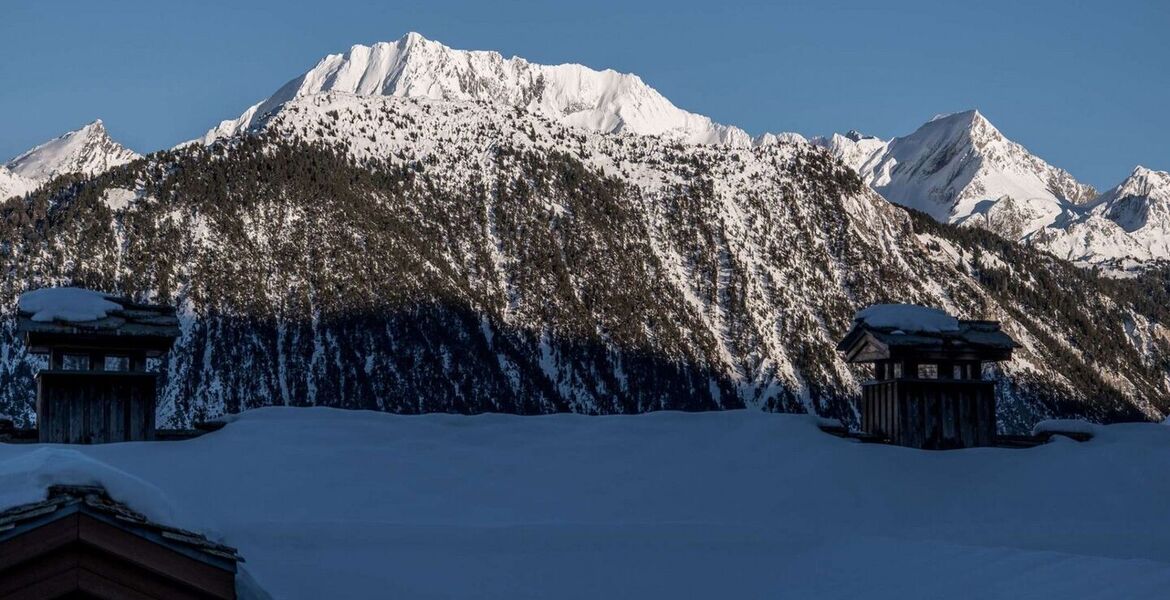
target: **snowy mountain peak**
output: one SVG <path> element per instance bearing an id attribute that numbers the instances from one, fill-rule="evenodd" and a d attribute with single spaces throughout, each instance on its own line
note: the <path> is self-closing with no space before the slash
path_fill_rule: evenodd
<path id="1" fill-rule="evenodd" d="M 1008 139 L 981 113 L 976 109 L 936 116 L 921 127 L 913 134 L 920 137 L 931 136 L 941 144 L 958 144 L 969 143 L 975 151 L 982 151 L 992 144 L 1003 143 L 1016 145 Z M 998 155 L 994 151 L 1000 149 L 991 149 L 992 153 L 984 157 L 993 160 L 998 160 Z M 1019 150 L 1026 154 L 1026 150 L 1020 146 Z"/>
<path id="2" fill-rule="evenodd" d="M 810 139 L 859 173 L 868 184 L 888 200 L 925 212 L 940 221 L 984 227 L 1008 238 L 1031 242 L 1063 258 L 1081 263 L 1124 268 L 1150 261 L 1170 258 L 1170 174 L 1138 166 L 1126 180 L 1099 197 L 1091 186 L 1079 182 L 1067 172 L 1052 166 L 1009 139 L 977 109 L 935 116 L 912 133 L 886 142 L 855 131 Z"/>
<path id="3" fill-rule="evenodd" d="M 988 122 L 978 109 L 967 109 L 967 110 L 948 113 L 940 113 L 933 116 L 927 123 L 932 123 L 937 121 L 960 122 L 962 123 L 973 124 L 979 121 Z"/>
<path id="4" fill-rule="evenodd" d="M 608 70 L 598 71 L 578 64 L 538 65 L 517 57 L 505 59 L 499 52 L 456 50 L 412 32 L 396 41 L 354 46 L 345 53 L 326 56 L 307 72 L 285 84 L 270 97 L 252 107 L 237 119 L 224 122 L 204 136 L 203 143 L 248 130 L 258 125 L 291 99 L 327 92 L 341 92 L 364 96 L 378 95 L 452 101 L 501 103 L 530 110 L 565 124 L 603 133 L 626 132 L 659 136 L 691 143 L 721 143 L 743 146 L 752 145 L 751 136 L 738 128 L 716 124 L 710 118 L 681 110 L 635 75 Z"/>
<path id="5" fill-rule="evenodd" d="M 1170 232 L 1170 173 L 1163 171 L 1155 171 L 1138 165 L 1129 177 L 1116 187 L 1103 194 L 1098 202 L 1098 211 L 1130 233 L 1152 226 L 1158 230 L 1160 237 Z"/>
<path id="6" fill-rule="evenodd" d="M 1134 170 L 1131 175 L 1115 187 L 1107 191 L 1100 196 L 1094 206 L 1096 211 L 1105 210 L 1111 212 L 1121 204 L 1136 205 L 1143 207 L 1147 207 L 1152 204 L 1163 204 L 1170 205 L 1170 173 L 1163 171 L 1156 171 L 1139 165 Z"/>
<path id="7" fill-rule="evenodd" d="M 912 135 L 922 137 L 927 135 L 950 141 L 954 141 L 960 138 L 967 138 L 980 141 L 989 141 L 999 139 L 1004 139 L 1000 131 L 976 109 L 969 110 L 936 116 L 922 126 Z"/>
<path id="8" fill-rule="evenodd" d="M 753 140 L 753 145 L 758 146 L 764 146 L 783 143 L 800 144 L 806 144 L 810 142 L 801 134 L 792 132 L 782 132 L 780 133 L 765 133 L 758 136 Z"/>
<path id="9" fill-rule="evenodd" d="M 1170 191 L 1170 172 L 1154 170 L 1138 165 L 1127 179 L 1111 192 L 1122 191 L 1131 195 L 1137 195 L 1164 194 Z"/>
<path id="10" fill-rule="evenodd" d="M 118 165 L 140 158 L 138 154 L 122 146 L 110 138 L 102 120 L 98 119 L 81 128 L 44 143 L 13 159 L 6 166 L 12 173 L 36 182 L 42 182 L 66 173 L 98 174 Z"/>
<path id="11" fill-rule="evenodd" d="M 852 141 L 857 142 L 862 140 L 873 139 L 879 139 L 875 136 L 868 135 L 854 129 L 850 129 L 844 136 L 846 138 Z"/>
<path id="12" fill-rule="evenodd" d="M 935 117 L 911 134 L 893 140 L 875 156 L 856 167 L 868 183 L 889 200 L 927 213 L 942 222 L 966 222 L 990 227 L 1009 237 L 1018 238 L 1051 224 L 1071 205 L 1086 204 L 1097 195 L 1092 187 L 1078 182 L 1068 173 L 1050 165 L 1007 138 L 979 111 L 974 109 Z"/>
<path id="13" fill-rule="evenodd" d="M 1124 269 L 1144 262 L 1170 259 L 1170 173 L 1138 166 L 1128 178 L 1100 196 L 1090 209 L 1076 215 L 1060 227 L 1047 228 L 1038 237 L 1039 244 L 1054 254 L 1073 261 Z"/>
<path id="14" fill-rule="evenodd" d="M 400 41 L 401 42 L 407 45 L 412 45 L 417 43 L 428 42 L 429 40 L 419 33 L 414 31 L 411 31 L 406 33 Z"/>
<path id="15" fill-rule="evenodd" d="M 863 134 L 856 130 L 851 130 L 843 135 L 835 133 L 828 137 L 818 136 L 810 140 L 812 144 L 823 148 L 843 162 L 847 166 L 860 173 L 864 174 L 871 169 L 875 161 L 880 160 L 887 148 L 887 142 L 876 137 Z"/>

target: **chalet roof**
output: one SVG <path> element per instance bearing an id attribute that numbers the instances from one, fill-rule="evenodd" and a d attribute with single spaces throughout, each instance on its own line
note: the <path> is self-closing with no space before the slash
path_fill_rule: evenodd
<path id="1" fill-rule="evenodd" d="M 101 486 L 49 486 L 47 500 L 9 508 L 0 513 L 0 541 L 77 512 L 85 513 L 102 519 L 124 529 L 173 549 L 193 558 L 221 566 L 229 566 L 234 572 L 234 564 L 244 561 L 234 548 L 213 542 L 200 534 L 154 522 L 123 504 L 113 500 Z"/>
<path id="2" fill-rule="evenodd" d="M 958 329 L 951 331 L 917 331 L 909 332 L 893 327 L 874 327 L 862 319 L 856 319 L 852 328 L 837 346 L 837 350 L 845 353 L 848 362 L 869 362 L 906 356 L 915 356 L 923 358 L 941 358 L 952 357 L 960 359 L 1003 360 L 1010 358 L 1011 351 L 1018 345 L 1001 328 L 999 322 L 978 320 L 958 320 Z"/>
<path id="3" fill-rule="evenodd" d="M 127 298 L 100 294 L 99 299 L 103 305 L 98 311 L 80 311 L 68 318 L 58 314 L 38 312 L 25 305 L 24 296 L 18 309 L 17 331 L 24 334 L 29 350 L 34 353 L 47 353 L 50 346 L 81 342 L 90 345 L 102 347 L 135 346 L 157 353 L 169 351 L 174 339 L 180 335 L 179 323 L 174 306 L 141 304 Z M 70 288 L 35 291 L 40 292 L 58 291 L 63 292 L 89 291 Z"/>
<path id="4" fill-rule="evenodd" d="M 20 310 L 18 328 L 22 332 L 77 333 L 109 335 L 133 335 L 171 337 L 177 337 L 180 333 L 179 324 L 174 307 L 163 305 L 150 305 L 136 303 L 127 298 L 115 297 L 106 298 L 120 307 L 109 311 L 106 317 L 92 320 L 81 321 L 56 319 L 48 322 L 32 320 L 32 311 Z"/>

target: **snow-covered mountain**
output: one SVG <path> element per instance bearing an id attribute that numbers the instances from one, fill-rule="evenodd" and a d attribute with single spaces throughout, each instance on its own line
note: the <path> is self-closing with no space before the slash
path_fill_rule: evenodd
<path id="1" fill-rule="evenodd" d="M 1117 186 L 1103 194 L 1083 212 L 1071 216 L 1065 221 L 1036 233 L 1032 238 L 1033 242 L 1061 257 L 1080 263 L 1101 264 L 1122 268 L 1138 263 L 1170 259 L 1170 172 L 1150 170 L 1139 165 L 1129 177 Z"/>
<path id="2" fill-rule="evenodd" d="M 808 140 L 813 144 L 826 149 L 846 165 L 859 173 L 865 173 L 871 169 L 873 161 L 882 159 L 889 143 L 874 136 L 869 136 L 855 130 L 851 130 L 844 135 L 835 133 L 830 136 L 819 136 Z"/>
<path id="3" fill-rule="evenodd" d="M 924 199 L 942 221 L 1061 225 L 1074 220 L 1093 191 L 1008 141 L 976 112 L 949 115 L 890 143 L 856 133 L 809 140 L 794 134 L 748 136 L 676 108 L 634 76 L 576 66 L 544 67 L 486 52 L 463 52 L 409 34 L 401 40 L 334 55 L 205 139 L 223 143 L 191 144 L 61 189 L 40 188 L 0 224 L 0 236 L 13 246 L 0 260 L 11 276 L 0 311 L 28 286 L 70 283 L 181 305 L 185 333 L 165 367 L 161 411 L 170 424 L 265 404 L 346 406 L 401 412 L 625 412 L 753 406 L 776 410 L 808 410 L 854 422 L 853 398 L 866 374 L 843 363 L 833 348 L 858 308 L 870 302 L 917 302 L 967 317 L 999 319 L 1022 346 L 997 377 L 1003 396 L 1001 424 L 1018 431 L 1049 415 L 1110 420 L 1161 417 L 1170 412 L 1165 357 L 1170 355 L 1170 301 L 1132 281 L 1107 282 L 1037 251 L 976 230 L 960 230 L 896 208 L 864 184 L 906 204 Z M 31 414 L 32 371 L 11 331 L 0 327 L 0 409 L 23 418 Z M 1135 195 L 1120 191 L 1109 207 Z"/>
<path id="4" fill-rule="evenodd" d="M 540 112 L 482 103 L 326 92 L 296 98 L 240 136 L 206 146 L 196 143 L 76 185 L 35 192 L 22 213 L 0 222 L 0 237 L 12 241 L 9 295 L 45 283 L 74 283 L 180 305 L 185 332 L 167 362 L 160 405 L 164 422 L 179 425 L 221 412 L 269 404 L 346 406 L 400 412 L 626 412 L 743 407 L 814 412 L 856 422 L 852 401 L 867 374 L 844 363 L 833 347 L 861 305 L 892 300 L 933 305 L 965 317 L 999 319 L 1022 346 L 1000 373 L 1002 424 L 1017 431 L 1054 414 L 1108 420 L 1161 417 L 1170 411 L 1161 360 L 1170 353 L 1163 305 L 1133 303 L 1139 288 L 1127 281 L 1101 285 L 1093 276 L 1033 250 L 908 214 L 877 195 L 825 152 L 795 138 L 752 147 L 681 144 L 653 136 L 594 132 L 564 125 Z M 0 409 L 24 418 L 31 413 L 32 371 L 9 330 L 0 329 L 0 345 L 13 344 L 8 362 L 0 362 Z M 1004 282 L 1042 285 L 1043 296 Z"/>
<path id="5" fill-rule="evenodd" d="M 290 100 L 324 92 L 333 92 L 457 101 L 504 103 L 544 115 L 560 123 L 599 132 L 628 132 L 660 136 L 695 143 L 716 143 L 744 146 L 752 145 L 751 137 L 739 128 L 717 124 L 707 117 L 681 110 L 637 76 L 609 70 L 597 71 L 578 64 L 538 65 L 518 57 L 506 59 L 497 52 L 456 50 L 412 32 L 397 41 L 354 46 L 346 53 L 326 56 L 315 67 L 281 87 L 273 95 L 248 109 L 241 117 L 220 124 L 204 136 L 203 143 L 245 131 Z"/>
<path id="6" fill-rule="evenodd" d="M 860 174 L 865 182 L 889 201 L 922 211 L 938 221 L 985 228 L 1003 236 L 1034 245 L 1082 265 L 1124 269 L 1170 260 L 1170 185 L 1166 173 L 1139 167 L 1123 183 L 1099 196 L 1091 186 L 1078 182 L 1072 175 L 1045 162 L 1006 137 L 980 113 L 974 110 L 935 117 L 911 134 L 888 141 L 854 132 L 810 139 L 811 143 L 825 149 Z"/>
<path id="7" fill-rule="evenodd" d="M 911 134 L 888 142 L 854 133 L 814 140 L 860 173 L 866 182 L 888 200 L 927 213 L 940 222 L 977 224 L 1014 238 L 1019 238 L 1052 224 L 1066 211 L 1093 200 L 1097 193 L 1092 187 L 1078 182 L 1067 172 L 1050 165 L 1007 138 L 976 110 L 937 116 Z"/>
<path id="8" fill-rule="evenodd" d="M 855 131 L 808 139 L 796 133 L 765 133 L 753 138 L 742 130 L 678 108 L 636 75 L 594 70 L 577 64 L 538 65 L 517 57 L 505 58 L 496 52 L 456 50 L 411 32 L 395 42 L 353 46 L 347 53 L 330 55 L 233 120 L 224 121 L 198 141 L 205 143 L 260 129 L 293 100 L 331 92 L 367 96 L 382 96 L 503 105 L 541 115 L 565 126 L 601 133 L 630 133 L 657 136 L 670 141 L 749 147 L 787 143 L 810 144 L 824 148 L 862 176 L 863 181 L 889 201 L 922 211 L 939 221 L 986 228 L 1009 238 L 1028 242 L 1083 264 L 1141 263 L 1170 259 L 1169 243 L 1156 222 L 1139 226 L 1114 220 L 1141 218 L 1147 208 L 1097 195 L 1094 189 L 1034 155 L 1006 137 L 977 110 L 937 116 L 910 134 L 887 141 Z M 96 174 L 139 157 L 110 139 L 100 120 L 20 155 L 0 171 L 0 196 L 20 194 L 63 172 Z"/>
<path id="9" fill-rule="evenodd" d="M 92 175 L 98 174 L 141 157 L 135 152 L 124 147 L 111 139 L 102 121 L 98 119 L 77 130 L 72 131 L 40 145 L 14 158 L 5 165 L 12 173 L 39 184 L 62 174 L 73 173 Z"/>
<path id="10" fill-rule="evenodd" d="M 890 201 L 925 212 L 939 221 L 983 227 L 1012 239 L 1032 241 L 1065 256 L 1076 254 L 1092 264 L 1135 250 L 1138 256 L 1169 257 L 1160 253 L 1158 241 L 1120 239 L 1099 248 L 1096 242 L 1111 225 L 1095 222 L 1069 231 L 1096 197 L 1096 191 L 1007 138 L 976 110 L 937 116 L 912 134 L 887 141 L 855 131 L 808 139 L 793 133 L 766 133 L 753 138 L 742 130 L 678 108 L 635 75 L 593 70 L 577 64 L 542 66 L 517 57 L 506 59 L 496 52 L 456 50 L 412 32 L 395 42 L 353 46 L 347 53 L 330 55 L 236 119 L 223 122 L 202 137 L 203 144 L 260 128 L 293 100 L 329 92 L 467 102 L 500 103 L 542 115 L 561 124 L 595 132 L 653 135 L 674 141 L 743 147 L 787 143 L 809 143 L 824 148 L 859 173 L 869 186 Z"/>
<path id="11" fill-rule="evenodd" d="M 5 166 L 0 165 L 0 200 L 6 199 L 13 196 L 23 195 L 36 187 L 36 182 L 20 176 L 14 173 Z"/>
<path id="12" fill-rule="evenodd" d="M 1098 211 L 1130 233 L 1134 233 L 1154 227 L 1164 228 L 1170 220 L 1170 173 L 1148 169 L 1139 165 L 1128 178 L 1116 187 L 1103 194 L 1099 200 Z"/>

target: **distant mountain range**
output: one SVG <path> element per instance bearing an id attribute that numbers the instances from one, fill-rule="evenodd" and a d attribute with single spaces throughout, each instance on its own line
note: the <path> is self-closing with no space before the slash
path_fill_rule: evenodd
<path id="1" fill-rule="evenodd" d="M 774 133 L 755 137 L 677 108 L 635 76 L 577 66 L 546 67 L 492 53 L 453 50 L 415 35 L 333 56 L 198 140 L 140 158 L 111 140 L 99 121 L 8 162 L 1 181 L 13 186 L 0 223 L 0 314 L 28 287 L 71 282 L 179 305 L 184 334 L 163 368 L 162 418 L 169 425 L 264 404 L 323 405 L 407 412 L 626 412 L 743 407 L 810 411 L 856 423 L 855 398 L 866 373 L 843 362 L 833 348 L 857 309 L 871 302 L 913 302 L 938 306 L 965 318 L 996 318 L 1022 346 L 994 375 L 1001 394 L 1000 421 L 1010 431 L 1024 431 L 1040 418 L 1159 419 L 1170 413 L 1170 294 L 1152 260 L 1163 256 L 1167 175 L 1139 168 L 1124 184 L 1101 195 L 1006 139 L 977 111 L 940 116 L 908 136 L 887 141 L 852 132 L 820 139 Z M 0 410 L 25 420 L 32 412 L 32 367 L 10 328 L 0 328 Z M 1099 277 L 1037 248 L 1086 263 L 1121 267 L 1140 260 L 1147 270 L 1132 278 Z"/>
<path id="2" fill-rule="evenodd" d="M 1009 237 L 1019 237 L 1053 224 L 1066 209 L 1092 201 L 1097 193 L 1092 187 L 1079 183 L 1069 174 L 1048 164 L 1027 152 L 1025 148 L 1007 139 L 979 111 L 973 111 L 937 116 L 912 134 L 885 142 L 856 135 L 814 139 L 814 143 L 825 147 L 861 174 L 866 183 L 892 202 L 925 212 L 941 222 L 969 222 L 995 227 L 995 218 L 1015 218 L 1011 224 L 1019 228 Z M 1006 202 L 1016 203 L 1009 214 L 1004 214 Z"/>
<path id="3" fill-rule="evenodd" d="M 680 109 L 637 76 L 571 64 L 551 66 L 534 64 L 518 57 L 506 58 L 495 52 L 456 50 L 412 32 L 395 42 L 353 46 L 347 53 L 330 55 L 236 118 L 224 121 L 198 141 L 208 143 L 258 127 L 291 100 L 325 92 L 503 104 L 543 115 L 559 123 L 596 132 L 653 135 L 681 143 L 716 144 L 744 147 L 787 141 L 807 142 L 825 149 L 858 172 L 866 183 L 889 201 L 922 211 L 939 221 L 984 227 L 1012 239 L 1023 240 L 1079 264 L 1120 270 L 1170 260 L 1170 207 L 1165 199 L 1170 193 L 1170 174 L 1138 167 L 1130 177 L 1103 195 L 1007 138 L 981 114 L 974 110 L 935 117 L 911 134 L 886 141 L 854 131 L 809 139 L 794 133 L 767 133 L 753 138 L 747 132 Z M 110 140 L 100 120 L 20 155 L 0 169 L 0 196 L 24 194 L 58 173 L 75 172 L 94 174 L 139 156 Z"/>
<path id="4" fill-rule="evenodd" d="M 1098 265 L 1119 269 L 1170 259 L 1170 174 L 1139 167 L 1117 187 L 1099 196 L 1091 186 L 1078 182 L 1068 172 L 1052 166 L 1001 134 L 978 110 L 935 117 L 912 134 L 887 141 L 854 133 L 810 140 L 854 168 L 873 189 L 892 202 L 925 212 L 938 221 L 986 228 L 1011 239 L 1022 240 L 1082 265 Z"/>

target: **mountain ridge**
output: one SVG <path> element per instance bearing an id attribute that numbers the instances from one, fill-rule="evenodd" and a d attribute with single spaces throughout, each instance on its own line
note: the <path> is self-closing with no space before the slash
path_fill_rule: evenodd
<path id="1" fill-rule="evenodd" d="M 682 142 L 747 147 L 783 142 L 803 142 L 822 147 L 860 173 L 864 181 L 888 200 L 925 212 L 940 221 L 976 226 L 1068 256 L 1065 246 L 1076 245 L 1077 233 L 1064 229 L 1099 196 L 1093 187 L 1076 180 L 1071 174 L 1044 161 L 1006 137 L 977 109 L 936 115 L 911 134 L 886 140 L 854 132 L 809 138 L 793 133 L 763 133 L 753 138 L 745 131 L 678 108 L 634 74 L 623 74 L 608 69 L 599 71 L 576 64 L 547 66 L 489 51 L 456 50 L 412 32 L 395 41 L 353 46 L 346 53 L 328 55 L 299 77 L 290 80 L 267 99 L 249 108 L 239 118 L 222 122 L 199 140 L 204 144 L 260 127 L 287 103 L 300 97 L 329 92 L 473 102 L 495 102 L 537 112 L 570 126 L 603 133 L 629 132 Z M 1106 245 L 1099 234 L 1082 238 L 1087 245 L 1076 261 L 1084 265 L 1098 264 L 1143 243 L 1122 238 Z M 1157 245 L 1144 244 L 1146 251 L 1138 251 L 1143 260 L 1170 259 Z"/>
<path id="2" fill-rule="evenodd" d="M 1027 206 L 1028 214 L 1019 237 L 1053 223 L 1067 205 L 1080 205 L 1090 202 L 1097 195 L 1091 186 L 1079 183 L 1067 172 L 1052 166 L 1031 154 L 1022 146 L 1008 139 L 976 109 L 937 115 L 912 133 L 880 144 L 876 138 L 851 139 L 848 135 L 827 145 L 859 172 L 869 185 L 889 200 L 922 211 L 943 222 L 960 222 L 987 211 L 1004 196 Z M 862 148 L 863 141 L 870 148 Z"/>
<path id="3" fill-rule="evenodd" d="M 753 138 L 745 131 L 678 108 L 636 75 L 593 69 L 577 64 L 542 65 L 490 51 L 456 50 L 412 32 L 395 41 L 352 46 L 347 52 L 329 55 L 235 119 L 224 121 L 198 141 L 209 143 L 260 128 L 290 101 L 322 93 L 421 98 L 457 102 L 490 102 L 539 113 L 565 125 L 606 134 L 627 133 L 658 136 L 673 142 L 747 147 L 783 143 L 805 143 L 823 148 L 860 174 L 865 182 L 888 200 L 931 215 L 937 220 L 985 228 L 1011 239 L 1032 244 L 1084 266 L 1140 266 L 1170 261 L 1170 242 L 1159 238 L 1162 226 L 1139 227 L 1110 221 L 1144 209 L 1144 204 L 1093 212 L 1107 198 L 1062 169 L 1053 166 L 1006 137 L 977 109 L 936 115 L 910 134 L 884 140 L 855 131 L 809 138 L 793 133 L 763 133 Z M 110 140 L 100 120 L 35 148 L 10 162 L 8 172 L 0 171 L 0 197 L 26 193 L 51 177 L 68 171 L 93 175 L 139 156 Z"/>
<path id="4" fill-rule="evenodd" d="M 369 95 L 416 97 L 454 101 L 494 101 L 539 112 L 567 124 L 598 132 L 626 131 L 648 135 L 659 135 L 692 143 L 726 143 L 732 145 L 751 145 L 751 137 L 739 128 L 718 124 L 707 117 L 679 109 L 636 75 L 607 70 L 597 71 L 579 64 L 539 65 L 518 57 L 506 58 L 494 51 L 455 50 L 412 31 L 395 42 L 379 42 L 370 46 L 354 45 L 345 53 L 328 55 L 307 72 L 283 85 L 273 95 L 248 109 L 241 117 L 221 123 L 202 138 L 203 143 L 244 131 L 284 103 L 301 96 L 330 91 Z"/>
<path id="5" fill-rule="evenodd" d="M 1075 262 L 1090 264 L 1103 264 L 1122 270 L 1144 264 L 1156 264 L 1170 259 L 1170 172 L 1152 170 L 1139 165 L 1129 176 L 1118 185 L 1102 194 L 1080 214 L 1069 215 L 1066 222 L 1036 233 L 1032 241 L 1056 255 Z"/>
<path id="6" fill-rule="evenodd" d="M 39 184 L 58 176 L 70 173 L 79 173 L 85 175 L 96 175 L 141 157 L 141 155 L 115 142 L 109 135 L 101 118 L 88 124 L 43 143 L 17 156 L 4 165 L 8 171 L 29 181 Z"/>
<path id="7" fill-rule="evenodd" d="M 1092 186 L 1078 182 L 1071 174 L 1044 161 L 1004 136 L 978 109 L 937 115 L 911 134 L 887 141 L 854 132 L 810 139 L 859 172 L 867 184 L 889 201 L 929 214 L 938 221 L 985 228 L 1011 239 L 1028 243 L 1085 267 L 1103 267 L 1119 276 L 1136 269 L 1150 268 L 1170 260 L 1170 217 L 1165 209 L 1168 184 L 1159 172 L 1139 166 L 1115 188 L 1099 194 Z"/>

